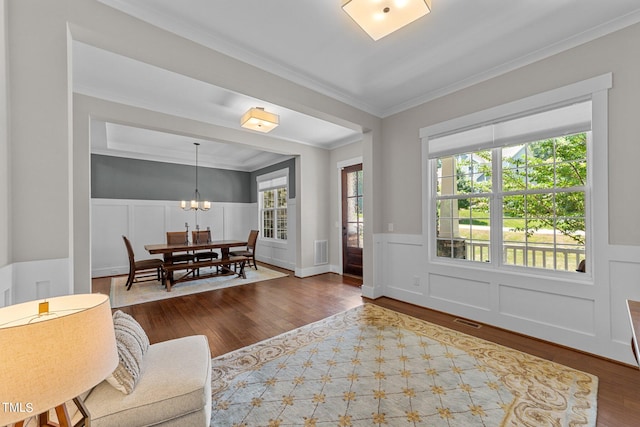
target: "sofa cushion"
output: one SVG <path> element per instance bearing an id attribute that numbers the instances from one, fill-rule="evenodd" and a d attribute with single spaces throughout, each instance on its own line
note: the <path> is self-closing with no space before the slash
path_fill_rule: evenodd
<path id="1" fill-rule="evenodd" d="M 211 415 L 211 361 L 209 345 L 206 336 L 198 335 L 171 340 L 151 345 L 145 356 L 145 371 L 132 394 L 124 395 L 104 381 L 95 387 L 84 401 L 91 415 L 92 427 L 113 426 L 145 426 L 163 424 L 170 420 L 184 419 L 199 420 L 181 425 L 192 425 L 207 426 Z"/>
<path id="2" fill-rule="evenodd" d="M 139 323 L 131 316 L 119 310 L 113 313 L 113 320 L 118 354 L 119 356 L 119 363 L 116 369 L 107 379 L 108 383 L 124 394 L 128 394 L 132 392 L 142 374 L 144 367 L 144 355 L 149 348 L 149 340 L 145 332 Z"/>

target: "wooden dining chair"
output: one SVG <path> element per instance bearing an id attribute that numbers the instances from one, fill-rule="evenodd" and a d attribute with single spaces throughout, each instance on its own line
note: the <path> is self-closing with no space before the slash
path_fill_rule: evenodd
<path id="1" fill-rule="evenodd" d="M 244 256 L 250 258 L 246 265 L 250 267 L 253 266 L 257 271 L 257 265 L 255 261 L 255 256 L 256 246 L 259 230 L 251 230 L 248 237 L 246 249 L 242 250 L 238 250 L 230 251 L 229 254 L 231 256 Z"/>
<path id="2" fill-rule="evenodd" d="M 133 249 L 131 244 L 127 237 L 122 235 L 127 250 L 129 262 L 129 272 L 126 284 L 127 291 L 129 290 L 134 282 L 149 281 L 154 280 L 163 281 L 163 260 L 155 258 L 139 260 L 136 261 Z M 139 280 L 139 278 L 144 278 L 144 280 Z M 155 276 L 155 280 L 151 278 Z"/>
<path id="3" fill-rule="evenodd" d="M 198 230 L 196 231 L 192 231 L 192 243 L 209 243 L 212 239 L 210 230 Z M 219 257 L 219 254 L 212 249 L 207 249 L 209 250 L 194 251 L 193 255 L 194 255 L 197 261 L 216 259 Z M 219 267 L 217 266 L 215 271 L 219 272 Z M 199 268 L 197 273 L 199 276 Z"/>
<path id="4" fill-rule="evenodd" d="M 192 243 L 208 243 L 212 241 L 211 234 L 210 230 L 201 230 L 197 231 L 192 231 Z M 218 253 L 213 251 L 213 249 L 208 249 L 210 250 L 197 251 L 196 250 L 194 254 L 197 260 L 206 259 L 218 258 L 219 257 Z"/>
<path id="5" fill-rule="evenodd" d="M 183 244 L 188 242 L 188 235 L 186 231 L 181 231 L 177 232 L 166 232 L 166 244 Z M 185 252 L 183 253 L 173 253 L 169 256 L 165 256 L 165 261 L 172 263 L 179 263 L 192 262 L 195 258 L 193 254 L 189 252 Z"/>

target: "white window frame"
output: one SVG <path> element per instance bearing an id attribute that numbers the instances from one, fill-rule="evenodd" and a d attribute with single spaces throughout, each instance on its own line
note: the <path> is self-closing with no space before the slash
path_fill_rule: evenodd
<path id="1" fill-rule="evenodd" d="M 289 191 L 289 168 L 279 170 L 261 175 L 256 177 L 256 185 L 258 204 L 258 221 L 260 233 L 259 235 L 260 240 L 264 240 L 282 242 L 287 242 L 289 234 L 288 228 L 289 220 L 289 211 L 288 207 Z M 278 238 L 277 217 L 277 206 L 274 210 L 274 237 L 266 237 L 264 233 L 263 225 L 263 211 L 261 191 L 277 189 L 277 188 L 285 187 L 287 191 L 287 200 L 286 204 L 287 214 L 287 239 L 282 239 Z M 285 184 L 281 185 L 282 178 L 284 178 Z"/>
<path id="2" fill-rule="evenodd" d="M 587 277 L 592 278 L 593 265 L 588 261 L 599 259 L 599 248 L 605 247 L 608 240 L 608 165 L 607 161 L 608 115 L 607 91 L 612 87 L 612 73 L 603 75 L 509 103 L 426 127 L 419 130 L 422 143 L 423 221 L 423 233 L 428 263 L 436 265 L 452 265 L 458 268 L 484 269 L 537 275 L 541 274 L 559 277 L 566 276 L 570 272 L 519 266 L 503 265 L 501 251 L 497 240 L 492 239 L 492 260 L 499 262 L 480 263 L 437 257 L 436 250 L 436 210 L 433 180 L 436 174 L 435 165 L 429 158 L 429 138 L 438 137 L 526 115 L 579 101 L 592 100 L 592 137 L 587 146 L 588 179 L 585 200 L 586 231 L 588 238 L 584 249 L 591 259 L 587 261 Z M 501 215 L 492 214 L 492 228 L 496 225 L 494 221 Z M 453 147 L 454 151 L 465 151 L 464 147 Z"/>

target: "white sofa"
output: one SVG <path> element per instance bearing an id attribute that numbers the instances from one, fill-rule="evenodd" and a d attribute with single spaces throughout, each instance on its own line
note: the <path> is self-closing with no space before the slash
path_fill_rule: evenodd
<path id="1" fill-rule="evenodd" d="M 99 384 L 85 397 L 84 402 L 90 414 L 92 427 L 107 427 L 164 426 L 186 426 L 209 427 L 211 415 L 211 361 L 209 345 L 205 335 L 196 335 L 152 344 L 145 355 L 144 370 L 135 388 L 131 394 L 126 395 L 112 387 L 106 380 Z"/>

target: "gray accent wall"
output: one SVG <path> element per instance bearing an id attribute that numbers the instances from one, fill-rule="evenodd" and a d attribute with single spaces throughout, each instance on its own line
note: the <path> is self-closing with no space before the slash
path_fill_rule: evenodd
<path id="1" fill-rule="evenodd" d="M 109 199 L 168 200 L 186 200 L 192 198 L 195 188 L 195 166 L 91 154 L 91 197 Z M 257 203 L 256 177 L 268 173 L 286 168 L 289 168 L 289 199 L 296 197 L 295 174 L 295 157 L 286 161 L 251 172 L 237 171 L 202 167 L 198 168 L 198 188 L 203 200 L 215 202 Z"/>
<path id="2" fill-rule="evenodd" d="M 296 196 L 296 182 L 295 175 L 296 177 L 295 157 L 286 161 L 257 170 L 250 173 L 250 184 L 251 188 L 250 192 L 251 196 L 251 202 L 257 203 L 257 190 L 256 177 L 262 175 L 272 172 L 287 168 L 289 169 L 288 198 L 293 200 Z"/>
<path id="3" fill-rule="evenodd" d="M 195 188 L 195 166 L 141 160 L 92 154 L 91 159 L 91 198 L 120 199 L 159 200 L 190 200 L 193 196 Z M 212 202 L 229 202 L 244 203 L 255 202 L 255 178 L 251 187 L 251 173 L 240 171 L 198 167 L 198 188 L 203 200 L 208 200 Z"/>

